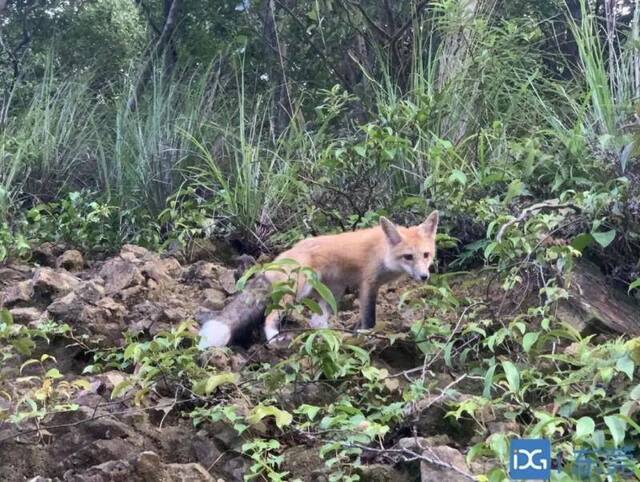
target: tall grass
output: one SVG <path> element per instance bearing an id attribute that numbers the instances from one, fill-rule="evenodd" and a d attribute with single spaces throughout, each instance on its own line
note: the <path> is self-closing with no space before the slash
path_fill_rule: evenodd
<path id="1" fill-rule="evenodd" d="M 245 90 L 244 68 L 237 71 L 237 109 L 233 112 L 229 111 L 224 123 L 211 121 L 207 133 L 211 136 L 209 144 L 203 139 L 187 134 L 201 162 L 192 166 L 190 170 L 199 189 L 219 199 L 221 207 L 218 215 L 238 232 L 252 238 L 247 240 L 248 244 L 264 245 L 264 240 L 277 230 L 275 221 L 286 199 L 294 199 L 296 163 L 286 153 L 290 131 L 286 131 L 274 140 L 269 139 L 267 122 L 270 104 L 258 96 L 250 103 Z M 212 149 L 213 140 L 219 145 L 218 149 Z"/>
<path id="2" fill-rule="evenodd" d="M 202 136 L 212 121 L 227 107 L 217 99 L 217 85 L 210 69 L 197 69 L 189 75 L 183 73 L 167 78 L 159 74 L 161 67 L 153 73 L 144 96 L 133 111 L 126 106 L 129 91 L 135 86 L 133 80 L 116 83 L 112 89 L 97 95 L 90 87 L 90 78 L 59 79 L 54 74 L 53 69 L 49 67 L 34 88 L 32 94 L 23 107 L 16 105 L 6 127 L 0 134 L 0 209 L 6 210 L 18 194 L 45 201 L 55 199 L 62 190 L 87 189 L 95 192 L 109 202 L 128 210 L 143 209 L 155 214 L 163 208 L 167 197 L 174 193 L 184 179 L 180 171 L 182 161 L 189 156 L 189 136 Z"/>
<path id="3" fill-rule="evenodd" d="M 15 108 L 20 114 L 9 116 L 8 122 L 0 136 L 0 189 L 3 193 L 0 208 L 7 212 L 8 200 L 15 197 L 19 192 L 28 193 L 36 199 L 50 200 L 56 197 L 62 187 L 69 184 L 94 188 L 96 179 L 93 173 L 97 170 L 105 172 L 107 168 L 106 160 L 96 148 L 100 135 L 98 124 L 97 105 L 91 93 L 88 81 L 82 78 L 60 81 L 54 76 L 50 62 L 39 84 L 35 86 L 32 97 L 28 99 L 23 109 Z"/>
<path id="4" fill-rule="evenodd" d="M 218 71 L 200 68 L 184 69 L 167 78 L 161 65 L 153 72 L 135 109 L 128 108 L 126 100 L 136 84 L 135 75 L 113 83 L 112 90 L 97 96 L 86 79 L 59 80 L 49 68 L 27 102 L 20 106 L 0 137 L 0 208 L 5 210 L 18 195 L 52 200 L 60 191 L 89 188 L 120 209 L 123 225 L 134 223 L 132 213 L 144 212 L 150 221 L 165 208 L 166 200 L 187 183 L 197 191 L 198 201 L 209 200 L 215 222 L 248 237 L 258 245 L 282 227 L 282 221 L 292 216 L 301 225 L 302 213 L 317 191 L 332 191 L 340 198 L 355 197 L 359 181 L 373 185 L 361 211 L 385 208 L 408 196 L 439 199 L 443 203 L 452 196 L 452 185 L 460 193 L 473 186 L 482 196 L 492 189 L 499 194 L 511 180 L 533 175 L 533 164 L 544 158 L 538 145 L 513 148 L 512 141 L 531 137 L 539 124 L 546 124 L 545 140 L 575 138 L 580 131 L 596 141 L 604 136 L 618 139 L 625 114 L 638 93 L 637 58 L 630 47 L 619 39 L 613 54 L 606 60 L 594 20 L 587 12 L 571 25 L 578 47 L 588 102 L 583 102 L 573 82 L 552 81 L 552 89 L 540 81 L 540 55 L 527 45 L 528 34 L 509 24 L 494 23 L 493 2 L 437 2 L 424 18 L 416 16 L 408 78 L 398 83 L 388 53 L 382 48 L 372 71 L 363 70 L 367 92 L 358 100 L 353 94 L 329 93 L 325 105 L 318 105 L 318 98 L 309 98 L 320 113 L 306 125 L 295 117 L 277 138 L 269 127 L 270 94 L 248 91 L 243 62 L 227 69 L 222 83 Z M 371 116 L 366 126 L 349 123 L 349 104 L 362 101 Z M 527 162 L 516 164 L 517 150 L 529 149 Z"/>
<path id="5" fill-rule="evenodd" d="M 577 118 L 584 121 L 583 128 L 584 134 L 603 149 L 616 152 L 631 141 L 624 133 L 624 125 L 632 109 L 640 94 L 640 71 L 637 51 L 639 12 L 635 11 L 632 27 L 629 32 L 622 32 L 615 22 L 615 13 L 607 10 L 606 15 L 607 32 L 601 32 L 595 14 L 585 0 L 581 0 L 581 16 L 579 22 L 570 18 L 570 26 L 578 48 L 582 79 L 585 83 L 589 101 L 586 107 L 577 103 L 570 95 L 565 96 L 566 104 L 572 106 Z M 624 170 L 627 159 L 621 156 L 621 168 Z M 603 34 L 606 38 L 606 47 L 603 38 Z"/>
<path id="6" fill-rule="evenodd" d="M 168 78 L 162 75 L 162 69 L 156 69 L 148 84 L 146 94 L 134 111 L 123 101 L 118 102 L 113 117 L 114 124 L 108 144 L 104 148 L 110 160 L 109 174 L 104 181 L 105 186 L 124 207 L 131 209 L 142 207 L 155 214 L 163 209 L 166 199 L 174 193 L 183 180 L 180 170 L 181 164 L 189 156 L 189 137 L 204 136 L 208 126 L 218 113 L 215 109 L 221 107 L 215 89 L 211 88 L 211 69 L 197 70 L 189 75 L 181 73 Z M 124 93 L 136 87 L 133 83 L 124 86 Z M 119 99 L 127 99 L 126 94 Z"/>

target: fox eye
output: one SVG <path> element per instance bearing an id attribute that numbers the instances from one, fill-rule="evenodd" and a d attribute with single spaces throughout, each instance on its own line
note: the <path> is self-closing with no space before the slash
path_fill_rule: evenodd
<path id="1" fill-rule="evenodd" d="M 428 258 L 430 253 L 426 252 L 424 254 L 424 258 Z"/>
<path id="2" fill-rule="evenodd" d="M 409 261 L 414 259 L 412 254 L 404 254 L 403 257 L 404 259 Z"/>

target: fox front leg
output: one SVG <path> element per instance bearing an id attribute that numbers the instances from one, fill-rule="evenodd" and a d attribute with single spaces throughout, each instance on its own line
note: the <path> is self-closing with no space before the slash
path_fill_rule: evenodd
<path id="1" fill-rule="evenodd" d="M 360 329 L 369 330 L 375 326 L 376 320 L 376 306 L 378 287 L 367 287 L 363 286 L 360 290 L 360 308 L 361 312 Z"/>

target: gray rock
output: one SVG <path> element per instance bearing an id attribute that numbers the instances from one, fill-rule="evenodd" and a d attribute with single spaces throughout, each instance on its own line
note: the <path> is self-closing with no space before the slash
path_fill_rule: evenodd
<path id="1" fill-rule="evenodd" d="M 224 307 L 227 296 L 224 291 L 214 288 L 209 288 L 203 291 L 204 298 L 202 304 L 206 308 L 215 311 L 221 310 Z"/>
<path id="2" fill-rule="evenodd" d="M 104 280 L 105 291 L 107 295 L 114 295 L 126 289 L 140 284 L 144 282 L 144 278 L 138 267 L 133 263 L 120 257 L 116 257 L 109 260 L 103 265 L 99 273 L 100 277 Z"/>
<path id="3" fill-rule="evenodd" d="M 76 271 L 81 271 L 84 267 L 85 262 L 82 253 L 77 250 L 67 250 L 57 258 L 56 263 L 56 268 L 63 268 L 71 272 Z"/>
<path id="4" fill-rule="evenodd" d="M 31 307 L 21 308 L 17 307 L 9 310 L 13 318 L 13 322 L 27 324 L 36 322 L 40 320 L 43 316 L 43 312 L 36 308 Z"/>
<path id="5" fill-rule="evenodd" d="M 445 446 L 437 446 L 423 448 L 422 454 L 423 458 L 420 463 L 421 482 L 440 482 L 444 481 L 451 482 L 466 482 L 474 479 L 470 473 L 465 461 L 465 457 L 457 450 L 451 447 Z"/>
<path id="6" fill-rule="evenodd" d="M 81 282 L 78 278 L 72 275 L 65 270 L 54 270 L 50 268 L 39 268 L 35 272 L 31 282 L 34 296 L 43 297 L 50 297 L 54 298 L 64 296 L 80 286 Z"/>
<path id="7" fill-rule="evenodd" d="M 30 281 L 23 281 L 10 286 L 3 291 L 2 296 L 0 300 L 1 302 L 0 306 L 8 308 L 15 306 L 19 304 L 24 304 L 30 302 L 33 292 Z"/>

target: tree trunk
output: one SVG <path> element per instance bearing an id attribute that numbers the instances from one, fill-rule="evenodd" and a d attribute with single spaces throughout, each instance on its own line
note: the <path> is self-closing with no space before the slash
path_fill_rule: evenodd
<path id="1" fill-rule="evenodd" d="M 269 51 L 275 54 L 271 71 L 271 78 L 273 78 L 276 84 L 274 95 L 273 111 L 271 117 L 271 128 L 273 136 L 277 137 L 286 127 L 293 114 L 293 110 L 290 98 L 290 94 L 285 65 L 285 60 L 287 57 L 287 47 L 286 43 L 280 41 L 277 29 L 275 7 L 274 0 L 265 0 L 263 14 L 263 33 L 265 42 L 268 44 Z"/>
<path id="2" fill-rule="evenodd" d="M 127 104 L 129 109 L 135 110 L 137 106 L 138 100 L 142 95 L 147 82 L 154 66 L 154 63 L 157 58 L 161 58 L 165 55 L 170 44 L 177 25 L 180 10 L 182 4 L 182 0 L 168 0 L 165 3 L 165 17 L 163 27 L 160 35 L 155 43 L 149 50 L 149 54 L 142 67 L 135 88 L 130 97 Z"/>
<path id="3" fill-rule="evenodd" d="M 468 26 L 475 16 L 485 12 L 490 12 L 495 8 L 496 0 L 460 0 L 462 9 L 462 16 L 459 30 L 446 35 L 443 41 L 442 52 L 439 58 L 438 74 L 435 86 L 440 90 L 444 89 L 451 82 L 458 82 L 463 75 L 474 43 L 474 33 Z M 467 104 L 460 106 L 456 115 L 444 120 L 443 132 L 448 134 L 449 139 L 455 144 L 464 138 L 467 131 L 467 127 L 472 106 Z M 471 93 L 479 89 L 479 80 L 474 85 L 469 87 Z M 473 95 L 469 95 L 465 101 L 473 101 Z"/>
<path id="4" fill-rule="evenodd" d="M 635 336 L 640 336 L 640 305 L 623 292 L 609 285 L 598 267 L 589 261 L 581 260 L 575 267 L 567 284 L 569 299 L 559 303 L 557 315 L 561 319 L 567 322 L 579 331 L 585 334 L 592 333 L 611 332 Z"/>

